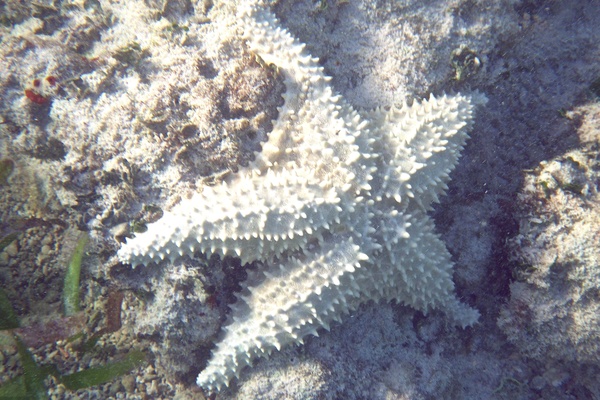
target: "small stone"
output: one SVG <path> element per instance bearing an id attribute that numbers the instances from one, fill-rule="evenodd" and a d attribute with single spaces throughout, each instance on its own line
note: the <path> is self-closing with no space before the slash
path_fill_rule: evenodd
<path id="1" fill-rule="evenodd" d="M 147 381 L 151 381 L 157 379 L 157 375 L 152 373 L 146 373 L 144 376 L 144 380 Z"/>
<path id="2" fill-rule="evenodd" d="M 115 396 L 119 393 L 122 392 L 122 388 L 123 386 L 120 382 L 116 381 L 118 382 L 113 382 L 109 384 L 108 391 L 109 395 L 111 396 Z"/>
<path id="3" fill-rule="evenodd" d="M 46 256 L 48 256 L 51 250 L 49 245 L 43 245 L 40 251 L 41 255 Z"/>
<path id="4" fill-rule="evenodd" d="M 157 381 L 153 381 L 150 383 L 146 383 L 146 393 L 150 395 L 154 395 L 158 393 L 157 385 Z"/>
<path id="5" fill-rule="evenodd" d="M 121 383 L 125 389 L 126 393 L 134 393 L 136 385 L 135 378 L 133 375 L 127 375 L 121 378 Z"/>
<path id="6" fill-rule="evenodd" d="M 16 241 L 13 241 L 11 244 L 6 247 L 4 251 L 8 254 L 9 257 L 15 257 L 18 253 L 18 247 Z"/>

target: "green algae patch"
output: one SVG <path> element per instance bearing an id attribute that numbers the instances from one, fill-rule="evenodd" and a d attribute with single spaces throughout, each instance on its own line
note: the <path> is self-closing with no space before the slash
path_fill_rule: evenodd
<path id="1" fill-rule="evenodd" d="M 0 387 L 0 399 L 28 399 L 27 392 L 25 388 L 24 379 L 23 375 L 21 375 L 8 381 L 1 386 Z"/>
<path id="2" fill-rule="evenodd" d="M 0 287 L 0 330 L 14 329 L 19 327 L 19 322 L 16 314 L 9 300 L 4 291 Z"/>
<path id="3" fill-rule="evenodd" d="M 81 310 L 80 303 L 80 281 L 81 265 L 85 247 L 89 240 L 89 236 L 87 233 L 83 233 L 79 238 L 72 256 L 68 264 L 67 271 L 64 281 L 63 292 L 63 306 L 65 316 L 73 315 Z"/>
<path id="4" fill-rule="evenodd" d="M 15 335 L 15 341 L 23 369 L 23 383 L 25 391 L 28 397 L 26 398 L 35 399 L 48 399 L 47 390 L 44 383 L 48 371 L 46 371 L 39 367 L 35 361 L 32 354 L 27 349 L 19 337 Z"/>
<path id="5" fill-rule="evenodd" d="M 114 362 L 103 366 L 91 368 L 85 370 L 62 376 L 59 379 L 68 389 L 73 391 L 106 383 L 116 378 L 124 375 L 133 369 L 140 366 L 145 362 L 146 356 L 142 351 L 134 350 L 127 354 L 122 361 Z"/>
<path id="6" fill-rule="evenodd" d="M 133 369 L 142 365 L 146 362 L 146 355 L 141 350 L 131 350 L 122 360 L 98 367 L 92 368 L 66 375 L 62 375 L 54 365 L 39 366 L 35 361 L 32 354 L 18 336 L 14 335 L 13 337 L 17 347 L 23 370 L 23 374 L 11 379 L 0 386 L 0 399 L 37 399 L 44 400 L 48 399 L 47 389 L 44 381 L 48 375 L 52 375 L 69 390 L 73 391 L 103 384 L 124 375 Z"/>

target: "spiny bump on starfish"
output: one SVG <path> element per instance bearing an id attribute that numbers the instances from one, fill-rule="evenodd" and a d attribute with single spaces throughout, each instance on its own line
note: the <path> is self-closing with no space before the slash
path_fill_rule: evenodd
<path id="1" fill-rule="evenodd" d="M 209 391 L 218 391 L 255 359 L 293 343 L 302 343 L 305 336 L 317 333 L 366 301 L 398 301 L 427 313 L 430 309 L 441 309 L 457 325 L 465 327 L 477 322 L 478 312 L 458 300 L 454 293 L 451 258 L 426 212 L 446 189 L 449 173 L 456 164 L 472 123 L 474 105 L 486 102 L 481 94 L 442 96 L 385 111 L 381 109 L 366 113 L 364 119 L 339 96 L 334 95 L 322 68 L 286 30 L 279 28 L 276 18 L 266 7 L 251 3 L 242 10 L 240 20 L 248 47 L 266 62 L 277 67 L 286 87 L 284 103 L 262 150 L 248 167 L 226 177 L 220 185 L 208 187 L 189 200 L 183 201 L 150 227 L 147 232 L 127 241 L 117 254 L 121 260 L 136 265 L 200 253 L 239 256 L 244 263 L 261 259 L 265 265 L 256 272 L 250 272 L 206 369 L 198 376 L 197 384 Z"/>

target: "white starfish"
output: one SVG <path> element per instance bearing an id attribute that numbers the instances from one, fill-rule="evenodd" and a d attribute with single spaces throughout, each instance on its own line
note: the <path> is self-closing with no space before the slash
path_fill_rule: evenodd
<path id="1" fill-rule="evenodd" d="M 238 256 L 244 263 L 260 259 L 269 267 L 249 275 L 245 288 L 233 305 L 230 319 L 207 367 L 198 377 L 197 384 L 209 391 L 217 391 L 254 360 L 292 343 L 301 343 L 304 337 L 330 325 L 365 301 L 395 300 L 425 312 L 433 308 L 443 310 L 454 323 L 463 327 L 474 324 L 479 312 L 458 301 L 453 291 L 450 256 L 426 212 L 445 190 L 449 172 L 456 164 L 472 121 L 473 103 L 484 103 L 484 95 L 444 96 L 387 111 L 375 110 L 365 120 L 339 96 L 334 95 L 322 68 L 287 31 L 279 27 L 276 19 L 266 7 L 252 3 L 245 8 L 240 19 L 248 47 L 265 61 L 276 66 L 283 76 L 286 88 L 283 105 L 267 141 L 253 163 L 247 168 L 181 203 L 151 226 L 147 232 L 129 240 L 118 252 L 119 259 L 134 265 L 156 262 L 198 252 Z"/>

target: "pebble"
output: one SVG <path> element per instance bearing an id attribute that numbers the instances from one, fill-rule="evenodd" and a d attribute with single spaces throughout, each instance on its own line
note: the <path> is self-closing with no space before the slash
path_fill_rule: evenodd
<path id="1" fill-rule="evenodd" d="M 126 393 L 133 393 L 135 390 L 136 384 L 135 380 L 135 376 L 131 374 L 130 374 L 121 378 L 121 383 L 125 389 Z"/>
<path id="2" fill-rule="evenodd" d="M 40 251 L 41 255 L 46 256 L 48 256 L 49 255 L 51 250 L 50 246 L 46 245 L 43 245 Z"/>
<path id="3" fill-rule="evenodd" d="M 18 248 L 15 240 L 11 244 L 6 247 L 4 251 L 8 254 L 9 257 L 15 257 L 18 253 Z"/>
<path id="4" fill-rule="evenodd" d="M 144 380 L 147 381 L 151 381 L 157 379 L 158 376 L 156 374 L 148 373 L 144 375 Z"/>
<path id="5" fill-rule="evenodd" d="M 158 378 L 157 377 L 157 376 L 154 369 L 152 365 L 149 365 L 146 369 L 143 378 L 146 381 L 151 381 Z"/>
<path id="6" fill-rule="evenodd" d="M 149 395 L 154 395 L 158 394 L 157 381 L 153 381 L 150 383 L 146 383 L 146 393 Z"/>
<path id="7" fill-rule="evenodd" d="M 113 397 L 117 395 L 118 393 L 122 392 L 122 383 L 118 381 L 117 381 L 109 384 L 108 389 L 108 394 Z"/>

